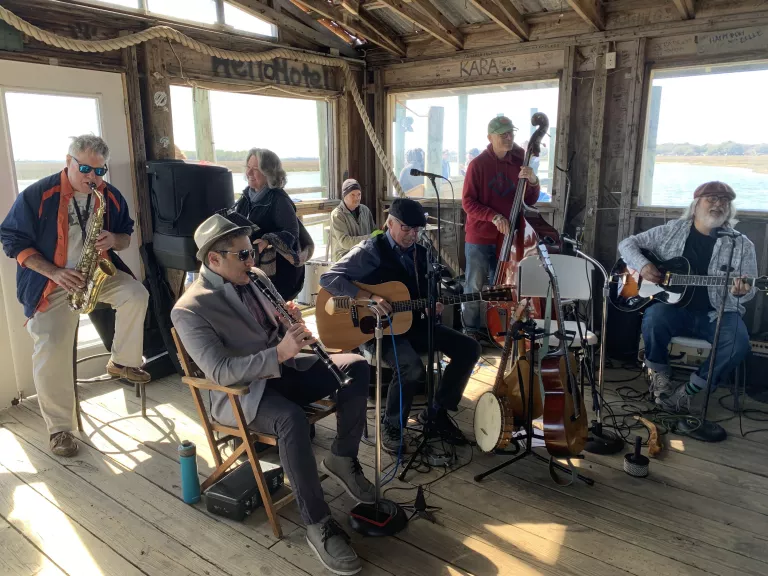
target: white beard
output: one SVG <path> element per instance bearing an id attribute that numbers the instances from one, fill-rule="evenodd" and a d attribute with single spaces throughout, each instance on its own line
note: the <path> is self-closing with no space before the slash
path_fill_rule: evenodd
<path id="1" fill-rule="evenodd" d="M 725 222 L 727 217 L 725 213 L 723 213 L 719 216 L 715 216 L 708 212 L 703 218 L 705 223 L 708 228 L 717 228 L 722 226 Z"/>

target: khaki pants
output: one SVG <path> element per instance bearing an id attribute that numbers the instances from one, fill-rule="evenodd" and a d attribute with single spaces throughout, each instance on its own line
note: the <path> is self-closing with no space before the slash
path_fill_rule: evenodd
<path id="1" fill-rule="evenodd" d="M 69 309 L 66 290 L 57 287 L 49 297 L 49 307 L 43 312 L 38 312 L 27 322 L 27 330 L 34 340 L 33 360 L 33 376 L 40 408 L 50 434 L 76 429 L 75 401 L 73 383 L 72 349 L 76 330 L 79 320 L 79 314 Z M 118 270 L 115 275 L 104 282 L 98 300 L 110 304 L 116 311 L 115 333 L 111 353 L 112 362 L 126 366 L 137 367 L 142 365 L 143 329 L 149 294 L 143 285 L 124 272 Z"/>

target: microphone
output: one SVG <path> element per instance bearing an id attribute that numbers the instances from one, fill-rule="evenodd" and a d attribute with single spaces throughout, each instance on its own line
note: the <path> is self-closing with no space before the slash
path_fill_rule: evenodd
<path id="1" fill-rule="evenodd" d="M 743 236 L 743 234 L 736 230 L 732 228 L 725 228 L 719 227 L 714 229 L 710 232 L 709 236 L 716 238 L 723 237 L 728 237 L 734 239 L 738 237 Z"/>
<path id="2" fill-rule="evenodd" d="M 442 175 L 425 172 L 421 170 L 414 168 L 413 167 L 410 171 L 410 175 L 413 176 L 425 176 L 429 178 L 440 178 L 445 179 Z"/>

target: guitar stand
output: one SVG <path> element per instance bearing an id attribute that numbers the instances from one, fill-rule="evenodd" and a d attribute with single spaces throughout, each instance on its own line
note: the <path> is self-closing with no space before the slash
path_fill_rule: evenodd
<path id="1" fill-rule="evenodd" d="M 570 462 L 567 467 L 555 461 L 553 457 L 547 458 L 533 451 L 532 442 L 534 437 L 533 430 L 533 393 L 532 389 L 536 381 L 534 368 L 535 364 L 534 351 L 535 340 L 543 336 L 543 330 L 536 328 L 535 322 L 529 320 L 523 324 L 521 329 L 525 336 L 515 336 L 516 340 L 528 339 L 529 345 L 529 380 L 531 387 L 531 392 L 528 396 L 525 429 L 526 434 L 524 450 L 509 460 L 473 477 L 475 481 L 480 482 L 485 478 L 528 456 L 532 456 L 548 464 L 550 476 L 555 483 L 561 486 L 571 485 L 576 478 L 591 486 L 595 481 L 578 473 Z M 522 379 L 518 382 L 521 393 L 521 397 L 525 403 L 525 387 Z M 558 470 L 569 474 L 570 478 L 564 480 L 557 474 Z M 580 454 L 577 458 L 584 458 Z"/>

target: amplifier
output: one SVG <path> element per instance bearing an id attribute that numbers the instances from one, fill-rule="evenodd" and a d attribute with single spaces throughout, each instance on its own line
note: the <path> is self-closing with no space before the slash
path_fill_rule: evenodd
<path id="1" fill-rule="evenodd" d="M 245 461 L 205 491 L 206 508 L 210 512 L 236 521 L 240 521 L 263 504 L 253 471 L 249 462 Z M 284 483 L 284 473 L 282 467 L 261 461 L 262 468 L 269 492 L 273 495 Z"/>
<path id="2" fill-rule="evenodd" d="M 754 355 L 760 356 L 768 358 L 768 341 L 764 340 L 751 340 L 750 343 L 753 356 Z"/>

